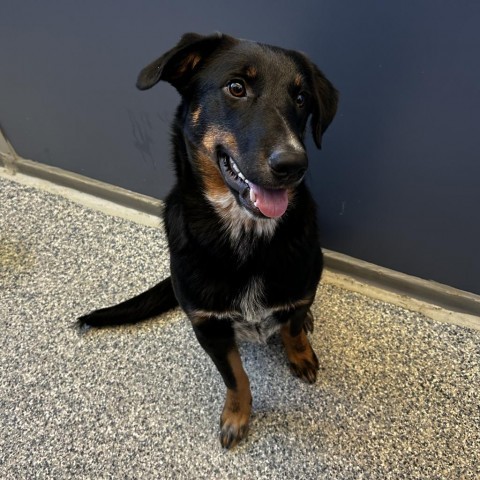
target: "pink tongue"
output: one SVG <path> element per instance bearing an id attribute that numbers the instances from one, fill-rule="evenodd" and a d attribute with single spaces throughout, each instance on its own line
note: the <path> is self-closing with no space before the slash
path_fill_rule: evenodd
<path id="1" fill-rule="evenodd" d="M 285 212 L 288 206 L 288 193 L 286 189 L 281 189 L 275 190 L 262 188 L 250 182 L 250 187 L 256 196 L 256 200 L 255 204 L 260 211 L 267 217 L 276 218 L 282 216 Z"/>

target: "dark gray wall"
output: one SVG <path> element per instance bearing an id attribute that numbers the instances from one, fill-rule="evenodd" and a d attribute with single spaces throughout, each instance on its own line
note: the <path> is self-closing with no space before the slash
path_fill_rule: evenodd
<path id="1" fill-rule="evenodd" d="M 477 251 L 480 240 L 480 124 L 477 117 L 480 107 L 480 2 L 469 1 L 451 2 L 436 0 L 413 2 L 358 1 L 352 0 L 243 2 L 147 1 L 2 1 L 0 8 L 0 123 L 17 151 L 24 157 L 77 172 L 156 197 L 163 197 L 171 184 L 168 137 L 169 124 L 178 96 L 168 84 L 146 92 L 135 91 L 134 82 L 139 69 L 173 45 L 184 31 L 212 32 L 222 31 L 241 37 L 303 50 L 322 68 L 341 91 L 341 109 L 326 136 L 322 152 L 315 151 L 310 143 L 312 168 L 308 178 L 319 204 L 325 247 L 407 273 L 480 293 L 480 256 Z"/>

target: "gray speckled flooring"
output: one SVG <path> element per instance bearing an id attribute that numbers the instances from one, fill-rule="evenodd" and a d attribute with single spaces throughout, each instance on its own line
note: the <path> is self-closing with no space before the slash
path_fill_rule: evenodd
<path id="1" fill-rule="evenodd" d="M 253 412 L 249 440 L 231 452 L 222 451 L 216 435 L 224 390 L 218 374 L 199 346 L 183 314 L 177 310 L 137 327 L 125 327 L 80 335 L 71 327 L 77 315 L 120 300 L 142 291 L 168 274 L 168 255 L 162 231 L 95 212 L 56 196 L 0 178 L 0 479 L 54 478 L 129 479 L 476 479 L 480 478 L 480 332 L 451 325 L 436 323 L 419 315 L 330 285 L 321 285 L 314 309 L 317 321 L 312 340 L 322 366 L 316 386 L 305 385 L 290 375 L 279 341 L 275 340 L 267 346 L 242 345 L 242 352 L 254 395 Z"/>

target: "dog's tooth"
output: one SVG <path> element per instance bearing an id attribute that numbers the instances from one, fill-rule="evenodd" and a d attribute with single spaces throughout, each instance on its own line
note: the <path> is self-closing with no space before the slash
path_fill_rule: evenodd
<path id="1" fill-rule="evenodd" d="M 239 169 L 235 162 L 231 159 L 230 158 L 231 164 L 231 165 L 233 169 L 236 173 L 239 173 Z"/>
<path id="2" fill-rule="evenodd" d="M 252 203 L 256 206 L 256 196 L 255 192 L 251 189 L 250 188 L 249 196 Z"/>

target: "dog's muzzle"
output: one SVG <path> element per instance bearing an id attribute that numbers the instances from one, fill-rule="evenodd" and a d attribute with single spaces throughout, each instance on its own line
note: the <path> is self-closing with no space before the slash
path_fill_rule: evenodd
<path id="1" fill-rule="evenodd" d="M 287 188 L 279 188 L 273 189 L 260 186 L 245 177 L 236 163 L 229 155 L 224 152 L 220 152 L 218 156 L 219 167 L 226 183 L 238 198 L 239 202 L 248 210 L 257 216 L 271 218 L 279 218 L 284 214 L 288 207 L 289 198 Z M 279 156 L 271 161 L 276 165 L 277 169 L 275 173 L 271 164 L 270 167 L 274 175 L 284 185 L 294 186 L 300 182 L 306 170 L 306 157 L 301 163 L 301 167 L 295 168 L 292 165 L 292 157 L 282 162 Z"/>

